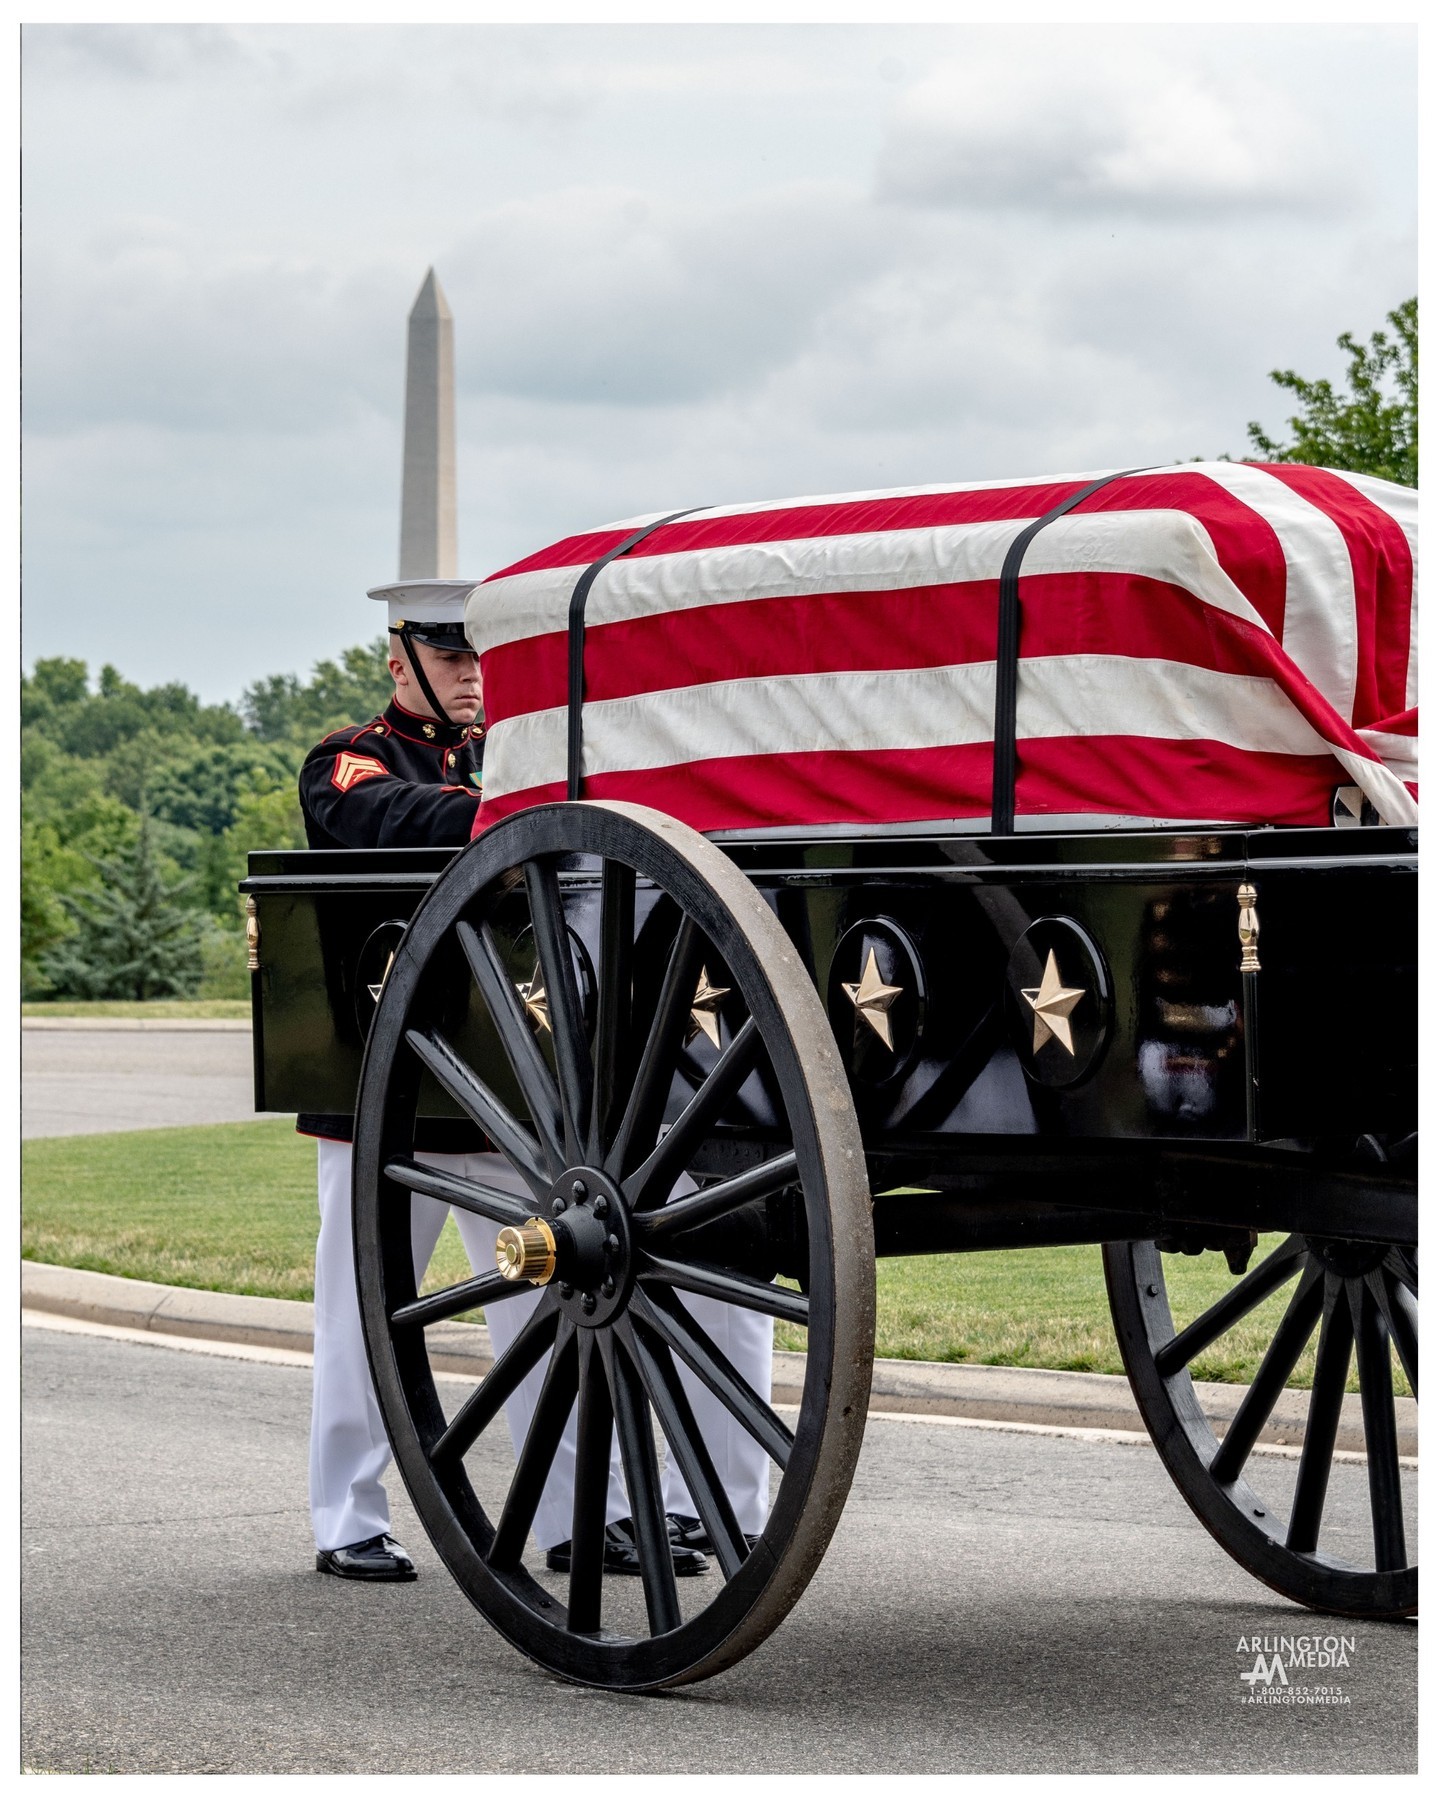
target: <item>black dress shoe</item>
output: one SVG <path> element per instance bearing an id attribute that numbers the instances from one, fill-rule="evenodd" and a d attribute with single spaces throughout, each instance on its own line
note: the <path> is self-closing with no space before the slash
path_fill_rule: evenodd
<path id="1" fill-rule="evenodd" d="M 416 1570 L 408 1554 L 400 1544 L 388 1535 L 382 1534 L 351 1545 L 316 1553 L 316 1570 L 348 1579 L 366 1581 L 410 1581 L 416 1579 Z"/>
<path id="2" fill-rule="evenodd" d="M 708 1532 L 702 1522 L 697 1518 L 667 1513 L 667 1522 L 672 1545 L 680 1545 L 704 1553 L 714 1554 L 714 1547 Z M 747 1545 L 752 1551 L 759 1540 L 758 1534 L 744 1534 Z"/>
<path id="3" fill-rule="evenodd" d="M 603 1566 L 605 1574 L 639 1576 L 642 1572 L 632 1519 L 626 1518 L 606 1526 Z M 709 1570 L 708 1558 L 700 1550 L 678 1543 L 672 1530 L 670 1537 L 671 1558 L 675 1576 L 702 1575 Z M 571 1540 L 566 1540 L 546 1551 L 546 1565 L 551 1571 L 565 1573 L 571 1569 Z"/>

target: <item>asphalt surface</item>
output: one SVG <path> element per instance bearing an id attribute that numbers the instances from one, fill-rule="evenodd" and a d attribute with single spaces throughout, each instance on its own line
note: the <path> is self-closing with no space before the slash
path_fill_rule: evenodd
<path id="1" fill-rule="evenodd" d="M 369 1772 L 1404 1772 L 1415 1768 L 1415 1628 L 1322 1620 L 1273 1597 L 1224 1556 L 1189 1513 L 1148 1447 L 894 1420 L 872 1420 L 847 1512 L 820 1572 L 785 1624 L 745 1662 L 712 1681 L 661 1699 L 616 1696 L 566 1687 L 533 1668 L 486 1626 L 440 1568 L 394 1479 L 395 1528 L 415 1555 L 422 1578 L 410 1587 L 365 1587 L 315 1575 L 304 1499 L 310 1371 L 47 1330 L 24 1333 L 23 1755 L 28 1767 L 58 1771 Z M 1247 1705 L 1241 1638 L 1343 1632 L 1355 1640 L 1345 1669 L 1294 1675 L 1288 1692 L 1338 1686 L 1336 1704 Z M 1363 1467 L 1337 1467 L 1331 1500 L 1344 1522 L 1360 1522 Z M 475 1473 L 482 1489 L 503 1473 L 499 1449 Z M 1292 1480 L 1294 1464 L 1272 1458 L 1265 1479 Z"/>
<path id="2" fill-rule="evenodd" d="M 22 1031 L 22 1137 L 29 1138 L 207 1124 L 255 1118 L 250 1031 L 144 1030 L 62 1030 L 29 1028 Z"/>

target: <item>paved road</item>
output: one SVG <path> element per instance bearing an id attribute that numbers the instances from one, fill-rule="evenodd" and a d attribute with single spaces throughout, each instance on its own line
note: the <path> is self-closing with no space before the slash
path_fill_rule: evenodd
<path id="1" fill-rule="evenodd" d="M 745 1663 L 710 1682 L 663 1700 L 608 1696 L 566 1687 L 533 1670 L 484 1625 L 452 1586 L 400 1497 L 396 1526 L 416 1554 L 423 1579 L 402 1589 L 347 1585 L 313 1574 L 303 1491 L 309 1371 L 39 1329 L 25 1333 L 24 1759 L 31 1767 L 79 1771 L 904 1771 L 1410 1771 L 1416 1754 L 1415 1630 L 1358 1624 L 1341 1706 L 1246 1707 L 1239 1637 L 1340 1629 L 1276 1600 L 1222 1556 L 1173 1491 L 1149 1448 L 976 1430 L 935 1422 L 872 1421 L 849 1509 L 818 1577 L 784 1627 Z M 1337 1470 L 1339 1504 L 1353 1509 L 1363 1469 Z"/>
<path id="2" fill-rule="evenodd" d="M 205 1124 L 254 1118 L 250 1031 L 150 1030 L 60 1030 L 30 1028 L 22 1032 L 22 1135 L 26 1138 Z"/>

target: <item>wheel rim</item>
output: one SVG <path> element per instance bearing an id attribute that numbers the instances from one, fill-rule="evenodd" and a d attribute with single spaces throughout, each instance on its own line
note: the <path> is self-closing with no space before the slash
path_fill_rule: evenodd
<path id="1" fill-rule="evenodd" d="M 873 1343 L 874 1269 L 864 1157 L 842 1069 L 817 994 L 794 948 L 752 886 L 710 842 L 646 808 L 584 804 L 537 808 L 500 823 L 451 865 L 417 913 L 396 955 L 368 1041 L 356 1112 L 355 1217 L 361 1308 L 378 1398 L 402 1476 L 433 1543 L 470 1600 L 519 1648 L 550 1671 L 593 1685 L 644 1690 L 711 1675 L 746 1654 L 780 1622 L 808 1583 L 839 1517 L 862 1437 Z M 487 1273 L 418 1301 L 409 1251 L 410 1191 L 445 1199 L 515 1235 L 505 1254 L 549 1273 L 532 1317 L 474 1390 L 446 1415 L 430 1366 L 424 1332 L 474 1305 L 501 1305 L 525 1284 Z M 807 1370 L 798 1418 L 790 1425 L 748 1387 L 677 1296 L 697 1292 L 806 1327 Z M 686 1401 L 680 1368 L 704 1383 L 782 1471 L 763 1533 L 752 1547 L 740 1532 Z M 525 1200 L 414 1163 L 414 1115 L 423 1070 L 442 1085 L 506 1156 L 528 1191 Z M 686 1617 L 670 1566 L 652 1434 L 652 1415 L 714 1543 L 716 1571 Z M 804 1296 L 716 1255 L 717 1233 L 782 1201 L 800 1219 L 810 1276 Z M 733 1117 L 739 1093 L 775 1104 L 777 1137 L 760 1166 L 721 1177 L 681 1200 L 666 1198 L 719 1120 Z M 502 1506 L 487 1515 L 465 1466 L 520 1378 L 543 1365 L 544 1387 Z M 571 1407 L 578 1418 L 572 1567 L 568 1578 L 545 1575 L 527 1534 Z M 660 1128 L 685 1040 L 700 969 L 726 990 L 707 1071 L 666 1130 Z M 618 1439 L 643 1573 L 639 1584 L 600 1575 L 611 1427 Z M 509 1105 L 452 1042 L 461 982 L 472 983 L 519 1104 Z M 577 857 L 599 860 L 567 878 L 571 913 L 589 911 L 596 985 L 593 1019 L 586 1019 L 567 946 L 559 867 Z M 675 914 L 661 977 L 631 964 L 637 912 Z M 548 1018 L 537 1032 L 505 949 L 528 924 Z M 644 1591 L 644 1626 L 616 1631 L 610 1619 L 636 1585 Z"/>
<path id="2" fill-rule="evenodd" d="M 1179 1331 L 1173 1319 L 1160 1250 L 1154 1242 L 1105 1245 L 1105 1268 L 1117 1334 L 1136 1399 L 1157 1449 L 1188 1503 L 1226 1550 L 1262 1581 L 1303 1605 L 1348 1616 L 1401 1617 L 1417 1610 L 1418 1570 L 1407 1549 L 1393 1385 L 1397 1367 L 1417 1397 L 1417 1265 L 1413 1247 L 1292 1235 L 1236 1281 L 1227 1293 Z M 1191 1366 L 1228 1331 L 1288 1288 L 1288 1304 L 1224 1435 L 1218 1437 L 1195 1392 Z M 1328 1541 L 1326 1506 L 1345 1389 L 1353 1361 L 1358 1377 L 1373 1555 L 1368 1563 L 1339 1555 Z M 1267 1458 L 1264 1476 L 1251 1456 L 1286 1382 L 1312 1341 L 1316 1343 L 1314 1372 L 1299 1460 Z"/>

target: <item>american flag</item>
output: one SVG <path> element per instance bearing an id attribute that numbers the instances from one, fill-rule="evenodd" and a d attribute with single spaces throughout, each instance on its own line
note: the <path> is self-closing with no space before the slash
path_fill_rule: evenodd
<path id="1" fill-rule="evenodd" d="M 1035 536 L 1023 560 L 1017 729 L 1016 828 L 1235 822 L 1326 825 L 1337 786 L 1357 786 L 1386 823 L 1415 823 L 1417 815 L 1417 493 L 1380 480 L 1307 466 L 1198 463 L 1119 475 Z M 585 645 L 584 795 L 649 803 L 703 831 L 950 824 L 983 830 L 990 819 L 998 599 L 1002 561 L 1018 532 L 1106 472 L 1031 480 L 956 484 L 705 508 L 664 524 L 601 572 L 589 596 Z M 566 797 L 567 608 L 581 573 L 649 521 L 635 518 L 562 540 L 494 575 L 471 594 L 466 627 L 481 656 L 488 731 L 479 829 L 529 804 Z"/>

